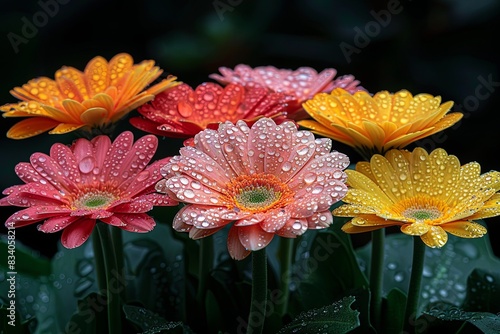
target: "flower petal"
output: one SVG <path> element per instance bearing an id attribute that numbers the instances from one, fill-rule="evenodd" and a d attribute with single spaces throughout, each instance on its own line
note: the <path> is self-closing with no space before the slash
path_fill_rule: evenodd
<path id="1" fill-rule="evenodd" d="M 261 228 L 259 224 L 246 226 L 238 227 L 235 226 L 231 227 L 238 230 L 238 236 L 241 243 L 245 249 L 253 251 L 259 250 L 267 246 L 271 241 L 273 239 L 274 233 L 269 233 L 265 231 Z"/>
<path id="2" fill-rule="evenodd" d="M 241 260 L 248 256 L 251 252 L 250 250 L 246 249 L 240 241 L 239 236 L 239 228 L 235 227 L 231 227 L 228 233 L 227 242 L 227 246 L 229 253 L 231 257 L 232 258 L 236 260 Z"/>
<path id="3" fill-rule="evenodd" d="M 69 249 L 75 248 L 81 246 L 90 236 L 96 223 L 95 219 L 87 219 L 83 218 L 73 222 L 64 229 L 61 238 L 61 242 L 63 246 Z"/>
<path id="4" fill-rule="evenodd" d="M 441 227 L 447 232 L 456 236 L 464 238 L 478 238 L 483 236 L 487 233 L 487 229 L 482 225 L 474 222 L 468 221 L 456 221 L 450 223 L 442 224 Z"/>
<path id="5" fill-rule="evenodd" d="M 429 247 L 434 248 L 439 248 L 445 245 L 448 239 L 448 236 L 446 232 L 441 227 L 437 226 L 432 226 L 428 232 L 420 236 L 420 237 L 425 244 Z"/>

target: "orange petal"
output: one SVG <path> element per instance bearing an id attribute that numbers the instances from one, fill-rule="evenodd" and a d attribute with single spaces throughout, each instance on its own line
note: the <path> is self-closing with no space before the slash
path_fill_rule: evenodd
<path id="1" fill-rule="evenodd" d="M 63 134 L 71 132 L 76 130 L 80 128 L 85 126 L 85 124 L 59 124 L 59 125 L 49 132 L 49 134 Z"/>
<path id="2" fill-rule="evenodd" d="M 91 108 L 86 110 L 86 111 L 81 114 L 80 119 L 83 123 L 87 125 L 94 126 L 100 125 L 104 123 L 108 120 L 108 111 L 105 109 L 101 107 L 94 107 L 96 108 Z"/>
<path id="3" fill-rule="evenodd" d="M 110 76 L 107 60 L 100 56 L 97 56 L 90 60 L 86 67 L 84 71 L 86 82 L 90 97 L 93 97 L 95 94 L 103 92 L 109 85 L 109 74 Z"/>
<path id="4" fill-rule="evenodd" d="M 47 104 L 54 105 L 52 101 L 61 98 L 61 95 L 58 89 L 57 84 L 55 81 L 46 77 L 39 77 L 28 82 L 21 87 L 16 87 L 10 91 L 11 95 L 21 100 L 29 101 L 32 100 Z"/>
<path id="5" fill-rule="evenodd" d="M 55 77 L 60 89 L 68 88 L 72 89 L 64 92 L 67 97 L 71 91 L 75 96 L 69 98 L 74 98 L 76 97 L 82 100 L 89 98 L 89 94 L 88 90 L 86 86 L 86 80 L 84 75 L 81 71 L 69 66 L 64 66 L 59 70 L 55 73 Z M 65 98 L 61 96 L 61 99 Z M 78 92 L 78 94 L 75 93 Z"/>
<path id="6" fill-rule="evenodd" d="M 132 68 L 133 64 L 133 57 L 125 53 L 121 53 L 116 55 L 110 60 L 108 68 L 109 68 L 109 86 L 116 86 L 119 80 L 123 77 L 124 73 Z"/>
<path id="7" fill-rule="evenodd" d="M 57 126 L 59 122 L 49 118 L 41 117 L 34 117 L 32 118 L 26 119 L 19 122 L 14 125 L 10 129 L 7 133 L 7 137 L 13 139 L 23 139 L 31 137 L 47 131 Z"/>

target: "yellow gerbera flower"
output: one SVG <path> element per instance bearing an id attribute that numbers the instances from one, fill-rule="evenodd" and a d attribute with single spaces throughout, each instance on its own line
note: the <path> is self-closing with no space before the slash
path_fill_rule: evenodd
<path id="1" fill-rule="evenodd" d="M 18 103 L 7 104 L 0 107 L 4 117 L 31 117 L 15 124 L 7 133 L 7 137 L 14 139 L 22 139 L 34 136 L 47 131 L 52 134 L 63 134 L 82 128 L 100 128 L 115 122 L 137 107 L 153 99 L 155 95 L 179 83 L 174 81 L 176 77 L 170 76 L 159 83 L 146 89 L 144 88 L 158 78 L 163 71 L 150 60 L 146 60 L 134 65 L 133 58 L 128 54 L 122 53 L 113 57 L 109 62 L 101 56 L 97 56 L 90 61 L 83 72 L 71 67 L 64 66 L 55 73 L 55 81 L 44 76 L 32 80 L 20 87 L 16 87 L 11 91 L 11 95 L 23 101 Z"/>
<path id="2" fill-rule="evenodd" d="M 319 93 L 302 105 L 314 120 L 303 120 L 298 122 L 301 126 L 311 129 L 314 133 L 331 138 L 355 148 L 363 157 L 367 158 L 376 153 L 383 154 L 390 149 L 401 148 L 415 141 L 433 134 L 451 126 L 460 120 L 463 115 L 457 112 L 446 115 L 454 103 L 451 101 L 441 104 L 441 97 L 427 94 L 419 94 L 414 96 L 404 89 L 393 94 L 383 91 L 376 93 L 373 97 L 367 92 L 359 91 L 352 94 L 338 87 L 329 94 L 325 93 Z"/>
<path id="3" fill-rule="evenodd" d="M 390 226 L 399 226 L 403 233 L 414 236 L 419 236 L 428 247 L 442 247 L 447 241 L 447 232 L 463 238 L 474 238 L 483 236 L 486 232 L 485 228 L 474 220 L 500 215 L 500 172 L 493 171 L 480 175 L 480 164 L 473 162 L 461 166 L 457 156 L 449 155 L 442 149 L 437 149 L 428 154 L 423 148 L 415 148 L 412 153 L 406 150 L 391 150 L 384 156 L 375 154 L 369 162 L 359 162 L 356 166 L 356 170 L 347 170 L 349 191 L 343 200 L 346 204 L 334 209 L 333 215 L 344 217 L 355 217 L 342 227 L 343 232 L 354 233 L 371 231 Z"/>

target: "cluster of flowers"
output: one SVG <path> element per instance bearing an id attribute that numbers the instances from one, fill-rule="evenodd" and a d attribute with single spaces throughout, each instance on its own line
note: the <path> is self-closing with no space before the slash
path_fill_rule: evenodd
<path id="1" fill-rule="evenodd" d="M 205 82 L 194 89 L 171 75 L 150 86 L 163 72 L 151 59 L 135 65 L 129 54 L 118 54 L 109 61 L 101 57 L 92 58 L 83 72 L 71 67 L 63 67 L 55 73 L 55 79 L 40 77 L 12 90 L 12 95 L 22 101 L 1 106 L 4 117 L 24 117 L 6 133 L 11 139 L 23 139 L 43 133 L 62 134 L 77 130 L 91 134 L 102 131 L 91 139 L 79 138 L 70 145 L 55 143 L 48 154 L 33 153 L 29 162 L 19 163 L 14 170 L 24 183 L 4 190 L 0 205 L 25 207 L 8 218 L 6 225 L 17 227 L 37 223 L 40 231 L 50 233 L 63 230 L 61 242 L 67 248 L 79 247 L 88 239 L 98 221 L 132 232 L 149 232 L 155 227 L 155 220 L 146 213 L 156 206 L 181 206 L 173 221 L 173 228 L 195 239 L 206 237 L 230 225 L 227 243 L 231 257 L 239 260 L 268 245 L 274 236 L 295 238 L 309 229 L 322 229 L 332 225 L 335 216 L 353 218 L 341 228 L 348 233 L 358 233 L 398 225 L 403 233 L 421 238 L 428 247 L 441 247 L 446 243 L 449 233 L 460 237 L 471 238 L 484 236 L 486 229 L 474 220 L 500 215 L 500 172 L 481 173 L 479 163 L 460 164 L 459 159 L 440 148 L 430 152 L 418 147 L 411 152 L 403 149 L 408 144 L 452 126 L 461 119 L 462 114 L 450 112 L 453 102 L 441 103 L 441 97 L 427 94 L 412 95 L 409 91 L 368 93 L 352 75 L 337 77 L 334 68 L 319 72 L 305 66 L 293 71 L 268 66 L 253 68 L 239 64 L 234 70 L 220 67 L 220 74 L 209 75 L 217 82 Z M 186 138 L 178 155 L 150 163 L 159 145 L 157 136 Z M 136 109 L 140 114 L 128 119 L 134 127 L 149 133 L 135 142 L 131 131 L 119 133 L 113 141 L 104 131 Z M 332 149 L 332 139 L 353 147 L 365 159 L 349 170 L 349 157 Z M 340 201 L 345 202 L 332 211 L 332 205 Z"/>

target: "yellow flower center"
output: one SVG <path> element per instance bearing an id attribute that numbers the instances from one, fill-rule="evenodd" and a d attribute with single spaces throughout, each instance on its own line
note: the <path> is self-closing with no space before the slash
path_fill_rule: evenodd
<path id="1" fill-rule="evenodd" d="M 294 192 L 290 190 L 287 184 L 283 183 L 280 179 L 273 175 L 269 174 L 256 174 L 254 175 L 242 175 L 232 180 L 227 186 L 221 199 L 225 202 L 228 208 L 232 209 L 234 208 L 255 213 L 264 212 L 268 210 L 285 206 L 293 201 Z"/>
<path id="2" fill-rule="evenodd" d="M 427 196 L 415 196 L 417 197 L 408 198 L 400 201 L 391 209 L 394 213 L 405 218 L 404 221 L 415 222 L 424 222 L 432 225 L 440 223 L 444 219 L 446 214 L 450 211 L 448 206 L 444 201 Z"/>

